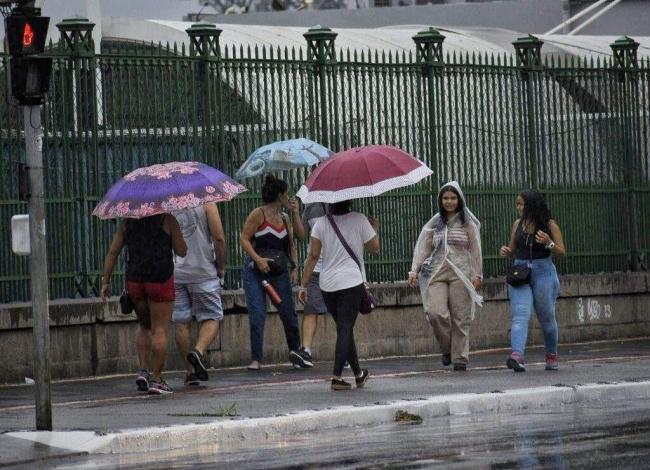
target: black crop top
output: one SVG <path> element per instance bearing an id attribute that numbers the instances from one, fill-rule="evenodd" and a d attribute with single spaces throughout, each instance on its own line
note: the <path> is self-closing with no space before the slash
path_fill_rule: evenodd
<path id="1" fill-rule="evenodd" d="M 139 219 L 127 219 L 124 241 L 127 249 L 126 277 L 128 281 L 139 282 L 165 282 L 174 272 L 172 241 L 171 236 L 163 230 L 165 214 Z"/>
<path id="2" fill-rule="evenodd" d="M 515 255 L 517 259 L 540 259 L 549 257 L 551 255 L 551 251 L 542 244 L 537 242 L 535 239 L 535 233 L 529 234 L 524 232 L 522 222 L 520 219 L 515 234 Z M 548 227 L 541 228 L 546 232 L 550 233 Z M 535 232 L 539 229 L 536 227 Z"/>

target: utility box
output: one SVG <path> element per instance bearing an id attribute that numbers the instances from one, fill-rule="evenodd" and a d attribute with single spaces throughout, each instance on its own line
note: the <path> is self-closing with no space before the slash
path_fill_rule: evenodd
<path id="1" fill-rule="evenodd" d="M 12 250 L 16 255 L 25 256 L 30 255 L 31 252 L 30 245 L 29 215 L 21 214 L 12 216 L 11 223 L 12 246 Z"/>

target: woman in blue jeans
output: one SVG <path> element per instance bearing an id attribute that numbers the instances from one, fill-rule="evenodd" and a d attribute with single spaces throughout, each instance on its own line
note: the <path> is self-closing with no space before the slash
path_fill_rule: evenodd
<path id="1" fill-rule="evenodd" d="M 289 360 L 297 367 L 313 367 L 313 363 L 300 347 L 300 337 L 292 285 L 297 283 L 296 249 L 286 216 L 281 212 L 282 208 L 288 208 L 293 213 L 294 221 L 299 218 L 298 203 L 289 199 L 287 183 L 268 174 L 261 189 L 263 205 L 252 210 L 246 220 L 240 238 L 240 243 L 246 254 L 243 269 L 243 282 L 250 325 L 250 335 L 252 359 L 248 370 L 259 370 L 263 355 L 264 328 L 267 310 L 267 296 L 262 282 L 266 281 L 275 289 L 281 300 L 277 308 L 282 321 L 289 350 Z"/>
<path id="2" fill-rule="evenodd" d="M 511 324 L 511 353 L 507 361 L 507 367 L 517 372 L 525 372 L 524 354 L 528 331 L 528 324 L 534 307 L 543 332 L 546 355 L 545 370 L 558 370 L 557 352 L 558 332 L 555 311 L 556 300 L 559 294 L 559 280 L 552 256 L 564 256 L 566 251 L 559 226 L 552 218 L 546 202 L 540 194 L 532 190 L 527 190 L 519 194 L 516 199 L 516 208 L 520 217 L 513 222 L 509 244 L 500 248 L 501 257 L 514 257 L 514 265 L 527 265 L 531 268 L 530 281 L 518 287 L 508 286 L 512 317 Z"/>

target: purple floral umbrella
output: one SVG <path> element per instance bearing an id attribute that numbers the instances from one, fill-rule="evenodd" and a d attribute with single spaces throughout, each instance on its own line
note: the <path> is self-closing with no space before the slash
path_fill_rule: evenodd
<path id="1" fill-rule="evenodd" d="M 164 164 L 159 164 L 137 169 L 126 175 L 111 187 L 105 196 L 94 209 L 93 214 L 101 219 L 120 218 L 141 218 L 196 207 L 209 202 L 219 202 L 232 200 L 239 193 L 246 191 L 246 188 L 215 168 L 198 162 L 172 162 Z"/>

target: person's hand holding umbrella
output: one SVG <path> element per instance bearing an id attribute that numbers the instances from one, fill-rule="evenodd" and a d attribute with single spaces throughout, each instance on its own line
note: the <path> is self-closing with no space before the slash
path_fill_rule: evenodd
<path id="1" fill-rule="evenodd" d="M 294 217 L 300 217 L 300 207 L 298 199 L 296 197 L 292 197 L 289 201 L 289 205 L 288 207 Z"/>

